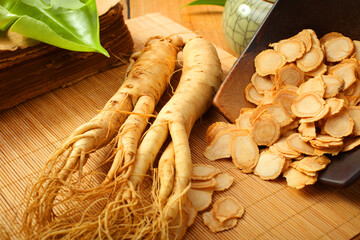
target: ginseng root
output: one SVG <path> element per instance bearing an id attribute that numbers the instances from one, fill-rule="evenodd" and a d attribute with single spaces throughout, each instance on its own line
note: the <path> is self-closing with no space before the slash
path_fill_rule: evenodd
<path id="1" fill-rule="evenodd" d="M 30 238 L 35 236 L 39 238 L 52 237 L 67 233 L 54 227 L 52 234 L 45 233 L 41 236 L 40 232 L 50 229 L 48 224 L 53 225 L 62 216 L 71 215 L 71 208 L 73 201 L 76 197 L 76 192 L 84 193 L 88 190 L 80 189 L 80 181 L 82 177 L 83 168 L 89 158 L 89 154 L 109 144 L 119 132 L 118 143 L 118 149 L 122 149 L 115 156 L 113 166 L 110 170 L 105 181 L 109 181 L 122 172 L 122 167 L 132 162 L 139 141 L 147 124 L 147 119 L 153 114 L 154 108 L 168 85 L 171 76 L 174 70 L 178 52 L 183 45 L 182 38 L 175 36 L 167 38 L 155 37 L 148 42 L 143 50 L 134 54 L 130 60 L 130 65 L 124 82 L 116 93 L 107 103 L 101 112 L 87 123 L 77 128 L 68 138 L 50 157 L 44 169 L 31 190 L 24 214 L 22 231 Z M 99 187 L 90 191 L 97 191 L 101 195 L 103 190 Z M 55 208 L 60 208 L 56 213 Z"/>

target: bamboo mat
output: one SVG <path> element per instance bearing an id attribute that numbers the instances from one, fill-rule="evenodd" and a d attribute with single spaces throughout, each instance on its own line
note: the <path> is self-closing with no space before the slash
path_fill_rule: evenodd
<path id="1" fill-rule="evenodd" d="M 194 163 L 206 163 L 211 164 L 232 175 L 235 179 L 233 186 L 224 192 L 216 192 L 213 197 L 214 201 L 222 196 L 229 195 L 236 197 L 245 208 L 245 214 L 234 229 L 215 234 L 209 231 L 202 221 L 202 212 L 199 213 L 194 225 L 189 228 L 184 239 L 348 239 L 352 238 L 360 233 L 360 181 L 346 189 L 334 189 L 318 184 L 298 190 L 287 187 L 284 179 L 279 179 L 275 181 L 264 181 L 251 174 L 241 174 L 228 159 L 209 163 L 202 155 L 205 145 L 205 133 L 208 126 L 216 121 L 224 121 L 223 117 L 212 107 L 196 124 L 190 138 L 190 144 Z M 44 165 L 47 158 L 58 145 L 77 127 L 92 118 L 97 112 L 116 91 L 122 82 L 126 66 L 121 66 L 91 77 L 73 86 L 55 91 L 28 101 L 11 109 L 0 112 L 0 234 L 0 239 L 4 238 L 4 229 L 11 235 L 15 236 L 20 227 L 20 219 L 23 209 L 24 193 L 30 181 L 34 180 L 38 172 Z M 169 35 L 175 33 L 182 33 L 185 38 L 192 36 L 190 31 L 159 14 L 152 14 L 128 20 L 127 23 L 133 36 L 136 50 L 141 48 L 148 37 L 156 35 Z M 223 64 L 224 76 L 229 71 L 236 59 L 225 51 L 218 49 Z M 106 154 L 107 147 L 91 158 L 89 164 Z"/>

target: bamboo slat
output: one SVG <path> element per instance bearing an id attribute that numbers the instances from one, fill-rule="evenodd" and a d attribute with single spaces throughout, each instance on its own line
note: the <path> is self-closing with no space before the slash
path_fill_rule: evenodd
<path id="1" fill-rule="evenodd" d="M 204 140 L 206 130 L 213 122 L 226 120 L 212 107 L 196 124 L 190 138 L 191 149 L 194 163 L 204 163 L 211 164 L 232 175 L 235 179 L 233 186 L 224 192 L 214 192 L 214 200 L 226 195 L 235 196 L 245 208 L 245 214 L 234 229 L 215 234 L 209 231 L 202 221 L 202 212 L 199 213 L 194 225 L 189 228 L 184 239 L 350 239 L 360 233 L 360 181 L 346 189 L 334 189 L 318 184 L 297 190 L 287 187 L 284 179 L 279 179 L 275 181 L 265 181 L 252 174 L 241 174 L 228 159 L 214 162 L 208 162 L 202 154 L 206 144 Z M 5 238 L 4 228 L 10 235 L 15 236 L 19 229 L 21 216 L 24 204 L 24 194 L 31 181 L 33 181 L 51 153 L 76 127 L 91 119 L 97 112 L 116 91 L 122 82 L 126 66 L 120 66 L 89 78 L 71 87 L 60 89 L 30 100 L 13 108 L 0 112 L 0 219 L 2 227 L 0 227 L 0 239 Z M 148 37 L 156 35 L 169 35 L 175 33 L 181 33 L 187 38 L 194 35 L 190 31 L 162 15 L 158 14 L 152 14 L 141 17 L 130 19 L 127 23 L 135 42 L 135 49 L 140 49 Z M 236 58 L 222 50 L 218 49 L 223 66 L 224 76 L 229 71 Z M 107 153 L 108 148 L 104 148 L 89 160 L 90 165 L 96 166 Z"/>

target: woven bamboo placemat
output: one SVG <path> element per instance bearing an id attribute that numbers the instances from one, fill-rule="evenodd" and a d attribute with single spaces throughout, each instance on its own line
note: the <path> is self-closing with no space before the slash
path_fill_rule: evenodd
<path id="1" fill-rule="evenodd" d="M 206 130 L 213 122 L 226 120 L 212 107 L 195 125 L 190 138 L 190 144 L 194 163 L 204 163 L 211 164 L 232 175 L 235 179 L 233 186 L 224 192 L 217 192 L 213 195 L 215 200 L 222 196 L 229 195 L 236 197 L 245 208 L 245 214 L 234 229 L 216 234 L 209 231 L 202 221 L 202 212 L 199 213 L 194 225 L 189 228 L 184 239 L 350 239 L 360 233 L 360 181 L 346 189 L 334 189 L 318 184 L 297 190 L 287 187 L 284 179 L 279 179 L 275 181 L 265 181 L 252 174 L 241 174 L 228 159 L 209 163 L 202 155 L 205 145 L 205 136 Z M 1 223 L 0 232 L 0 240 L 3 236 L 4 228 L 11 236 L 15 236 L 19 229 L 21 216 L 23 209 L 24 193 L 30 181 L 34 180 L 38 172 L 44 165 L 48 157 L 57 146 L 77 127 L 92 118 L 97 112 L 116 91 L 122 82 L 126 66 L 121 66 L 88 78 L 73 86 L 55 91 L 28 101 L 11 109 L 0 112 L 0 219 Z M 175 33 L 181 33 L 186 38 L 193 35 L 190 31 L 159 14 L 152 14 L 128 20 L 127 22 L 135 42 L 135 48 L 140 50 L 149 36 L 160 35 L 166 36 Z M 218 49 L 223 66 L 224 76 L 229 71 L 236 59 L 222 50 Z M 90 164 L 100 160 L 108 149 L 104 148 L 99 154 L 91 157 Z M 170 90 L 165 95 L 163 102 L 168 98 Z"/>

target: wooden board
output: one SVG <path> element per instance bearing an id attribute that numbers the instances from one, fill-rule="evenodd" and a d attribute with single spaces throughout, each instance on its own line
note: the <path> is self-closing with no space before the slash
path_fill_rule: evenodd
<path id="1" fill-rule="evenodd" d="M 184 239 L 350 239 L 360 233 L 360 181 L 346 189 L 334 189 L 318 184 L 297 190 L 287 187 L 284 179 L 279 179 L 275 181 L 264 181 L 251 174 L 241 174 L 228 159 L 214 162 L 207 161 L 202 153 L 206 145 L 204 140 L 207 127 L 216 121 L 226 121 L 215 108 L 211 108 L 195 125 L 190 138 L 191 149 L 194 163 L 206 163 L 211 164 L 232 175 L 235 179 L 233 186 L 227 191 L 214 194 L 214 200 L 226 195 L 236 196 L 245 208 L 245 214 L 234 229 L 216 234 L 209 231 L 202 221 L 202 211 L 197 217 L 194 225 L 189 228 Z M 2 226 L 0 230 L 0 240 L 3 236 L 1 231 L 4 227 L 12 236 L 18 232 L 23 209 L 24 193 L 29 184 L 44 165 L 48 157 L 61 142 L 78 126 L 91 119 L 119 87 L 123 79 L 126 66 L 121 66 L 93 76 L 71 87 L 60 89 L 28 101 L 11 109 L 0 112 L 0 219 Z M 156 35 L 167 35 L 180 32 L 186 38 L 193 35 L 190 31 L 159 14 L 151 14 L 126 21 L 135 41 L 135 49 L 141 48 L 148 37 Z M 223 66 L 224 76 L 229 70 L 236 59 L 225 51 L 218 49 Z M 101 153 L 106 154 L 106 148 L 95 157 L 101 158 Z"/>

